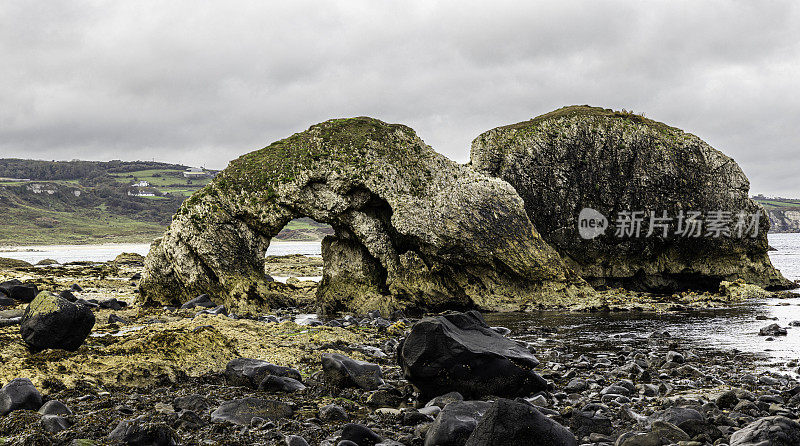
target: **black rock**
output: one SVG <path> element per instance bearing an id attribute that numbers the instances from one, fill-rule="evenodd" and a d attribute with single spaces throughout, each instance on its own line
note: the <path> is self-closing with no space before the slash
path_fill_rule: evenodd
<path id="1" fill-rule="evenodd" d="M 697 438 L 701 436 L 704 436 L 708 442 L 712 443 L 717 439 L 723 437 L 723 434 L 718 427 L 706 421 L 691 419 L 679 424 L 677 427 L 685 432 L 692 438 Z"/>
<path id="2" fill-rule="evenodd" d="M 115 314 L 110 314 L 112 315 L 109 315 L 108 323 L 111 324 L 128 324 L 129 322 L 128 320 L 119 316 Z"/>
<path id="3" fill-rule="evenodd" d="M 283 392 L 294 392 L 303 390 L 307 387 L 299 381 L 292 378 L 273 375 L 268 375 L 263 379 L 259 385 L 258 390 L 262 391 Z"/>
<path id="4" fill-rule="evenodd" d="M 0 283 L 0 289 L 10 298 L 20 302 L 28 303 L 34 300 L 38 293 L 38 288 L 33 284 L 24 284 L 18 280 L 12 278 L 12 280 Z"/>
<path id="5" fill-rule="evenodd" d="M 723 393 L 716 398 L 716 405 L 721 409 L 731 409 L 737 405 L 739 401 L 739 399 L 735 391 L 730 390 Z"/>
<path id="6" fill-rule="evenodd" d="M 127 302 L 120 301 L 115 298 L 105 300 L 101 301 L 98 304 L 100 309 L 110 309 L 114 311 L 118 311 L 126 307 L 127 307 Z"/>
<path id="7" fill-rule="evenodd" d="M 439 413 L 427 432 L 425 440 L 425 446 L 463 446 L 477 425 L 479 420 L 488 410 L 492 403 L 481 401 L 457 401 L 449 404 Z"/>
<path id="8" fill-rule="evenodd" d="M 74 302 L 74 303 L 85 307 L 91 309 L 95 309 L 99 308 L 99 304 L 96 302 L 94 302 L 80 298 Z"/>
<path id="9" fill-rule="evenodd" d="M 109 439 L 113 442 L 117 442 L 132 446 L 170 446 L 177 445 L 180 441 L 178 436 L 171 428 L 164 424 L 160 423 L 153 423 L 148 419 L 144 415 L 134 419 L 121 421 L 109 435 Z"/>
<path id="10" fill-rule="evenodd" d="M 212 301 L 210 297 L 206 294 L 202 294 L 185 303 L 179 308 L 184 309 L 192 309 L 197 307 L 212 308 L 218 307 L 217 304 Z"/>
<path id="11" fill-rule="evenodd" d="M 73 303 L 77 301 L 77 297 L 70 291 L 68 290 L 64 290 L 59 293 L 59 297 L 61 297 L 66 300 Z"/>
<path id="12" fill-rule="evenodd" d="M 705 416 L 695 409 L 683 407 L 670 407 L 670 408 L 657 412 L 649 417 L 653 421 L 663 421 L 677 426 L 678 425 L 686 421 L 691 420 L 705 421 Z"/>
<path id="13" fill-rule="evenodd" d="M 800 445 L 800 423 L 782 416 L 771 416 L 754 421 L 740 430 L 733 433 L 729 441 L 730 446 L 793 446 Z"/>
<path id="14" fill-rule="evenodd" d="M 76 284 L 72 284 L 72 285 L 70 288 L 71 291 L 76 292 L 82 292 L 84 291 L 82 287 L 80 285 Z"/>
<path id="15" fill-rule="evenodd" d="M 8 383 L 0 389 L 0 416 L 8 415 L 10 412 L 18 410 L 30 410 L 37 411 L 42 405 L 42 396 L 29 379 L 25 378 L 16 378 Z"/>
<path id="16" fill-rule="evenodd" d="M 68 429 L 72 424 L 69 419 L 59 415 L 43 415 L 40 421 L 44 430 L 51 434 L 55 434 L 64 430 Z"/>
<path id="17" fill-rule="evenodd" d="M 347 421 L 349 417 L 346 412 L 342 407 L 332 404 L 324 406 L 319 409 L 319 418 L 324 421 Z"/>
<path id="18" fill-rule="evenodd" d="M 613 427 L 611 419 L 595 412 L 589 411 L 586 412 L 578 410 L 573 410 L 569 420 L 569 426 L 574 435 L 580 438 L 590 435 L 592 433 L 597 433 L 606 435 L 610 435 L 613 431 Z"/>
<path id="19" fill-rule="evenodd" d="M 225 375 L 230 385 L 249 387 L 256 389 L 267 376 L 272 375 L 291 378 L 300 381 L 301 377 L 299 371 L 288 367 L 279 366 L 265 361 L 249 358 L 235 358 L 226 365 Z"/>
<path id="20" fill-rule="evenodd" d="M 140 272 L 139 274 L 138 272 L 134 274 L 130 277 L 130 280 L 140 280 L 142 276 Z"/>
<path id="21" fill-rule="evenodd" d="M 286 445 L 287 446 L 309 446 L 308 442 L 302 437 L 294 435 L 287 435 L 284 440 Z"/>
<path id="22" fill-rule="evenodd" d="M 0 307 L 11 306 L 13 306 L 17 304 L 17 302 L 9 297 L 3 292 L 0 292 Z"/>
<path id="23" fill-rule="evenodd" d="M 179 425 L 184 429 L 195 430 L 201 428 L 207 424 L 197 413 L 191 410 L 182 410 L 179 415 L 178 418 Z"/>
<path id="24" fill-rule="evenodd" d="M 355 360 L 346 356 L 338 354 L 327 354 L 322 354 L 322 369 L 328 383 L 336 387 L 356 387 L 368 390 L 374 390 L 384 384 L 382 377 L 382 372 L 379 365 L 366 362 Z"/>
<path id="25" fill-rule="evenodd" d="M 787 330 L 781 327 L 777 324 L 773 324 L 763 327 L 759 330 L 759 336 L 787 336 Z"/>
<path id="26" fill-rule="evenodd" d="M 95 323 L 95 317 L 91 310 L 83 306 L 72 303 L 64 299 L 46 292 L 42 292 L 30 303 L 25 311 L 21 325 L 20 332 L 23 340 L 33 352 L 37 352 L 46 349 L 62 349 L 75 352 L 83 343 L 91 331 Z"/>
<path id="27" fill-rule="evenodd" d="M 442 409 L 452 402 L 463 401 L 464 399 L 460 393 L 456 392 L 449 392 L 449 393 L 442 395 L 436 397 L 432 399 L 425 404 L 426 407 L 435 406 L 442 408 Z"/>
<path id="28" fill-rule="evenodd" d="M 341 439 L 351 441 L 355 443 L 359 446 L 372 446 L 383 441 L 383 438 L 364 425 L 351 423 L 347 423 L 342 429 Z"/>
<path id="29" fill-rule="evenodd" d="M 227 309 L 224 305 L 219 305 L 219 306 L 209 309 L 205 309 L 198 312 L 197 315 L 205 314 L 216 315 L 222 315 L 227 316 L 229 313 Z"/>
<path id="30" fill-rule="evenodd" d="M 424 423 L 430 422 L 434 420 L 434 418 L 428 415 L 422 413 L 416 410 L 409 409 L 403 411 L 401 423 L 406 426 L 413 426 Z"/>
<path id="31" fill-rule="evenodd" d="M 192 394 L 182 397 L 176 397 L 173 401 L 173 407 L 178 410 L 186 410 L 201 413 L 205 411 L 209 406 L 208 400 L 204 396 L 197 394 Z"/>
<path id="32" fill-rule="evenodd" d="M 52 415 L 69 416 L 73 414 L 73 413 L 66 405 L 61 402 L 57 400 L 51 400 L 46 403 L 42 405 L 38 412 L 43 415 Z"/>
<path id="33" fill-rule="evenodd" d="M 249 426 L 253 418 L 257 417 L 267 420 L 277 420 L 283 418 L 290 418 L 294 411 L 292 406 L 286 403 L 273 400 L 269 400 L 256 398 L 243 398 L 224 403 L 215 410 L 211 415 L 212 422 L 228 422 L 245 426 Z"/>
<path id="34" fill-rule="evenodd" d="M 531 405 L 505 399 L 499 399 L 493 403 L 480 420 L 466 442 L 464 446 L 494 446 L 535 444 L 539 446 L 577 446 L 578 442 L 574 435 L 566 428 L 544 415 Z"/>
<path id="35" fill-rule="evenodd" d="M 478 312 L 472 311 L 465 313 L 455 313 L 433 318 L 426 318 L 416 323 L 398 351 L 398 360 L 406 379 L 418 389 L 423 400 L 455 390 L 468 398 L 477 398 L 488 395 L 505 396 L 524 396 L 547 389 L 547 382 L 531 369 L 540 363 L 525 347 L 499 334 L 488 326 Z"/>

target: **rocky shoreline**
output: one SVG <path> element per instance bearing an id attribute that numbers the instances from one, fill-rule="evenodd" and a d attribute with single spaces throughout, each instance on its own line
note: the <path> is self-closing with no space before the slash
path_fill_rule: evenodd
<path id="1" fill-rule="evenodd" d="M 518 346 L 538 358 L 534 373 L 543 379 L 544 387 L 504 394 L 507 399 L 469 393 L 419 397 L 407 360 L 398 360 L 398 349 L 419 320 L 398 314 L 347 315 L 324 321 L 305 313 L 312 308 L 316 283 L 286 280 L 295 291 L 297 306 L 243 319 L 202 299 L 184 308 L 144 308 L 134 305 L 141 260 L 131 257 L 108 263 L 9 268 L 0 272 L 0 282 L 15 278 L 46 291 L 60 292 L 68 289 L 91 308 L 97 321 L 91 334 L 77 351 L 53 350 L 32 353 L 20 339 L 19 324 L 25 304 L 2 307 L 0 320 L 0 382 L 0 409 L 17 401 L 6 394 L 25 394 L 19 409 L 0 416 L 0 444 L 248 444 L 331 445 L 372 444 L 502 444 L 502 438 L 513 438 L 515 427 L 500 422 L 510 416 L 522 427 L 553 421 L 567 428 L 579 444 L 605 445 L 702 444 L 754 445 L 758 442 L 742 439 L 778 432 L 784 439 L 765 444 L 798 444 L 800 426 L 795 422 L 800 406 L 800 382 L 794 377 L 757 372 L 753 355 L 694 347 L 658 330 L 639 340 L 620 337 L 612 351 L 578 349 L 558 340 L 558 333 L 505 346 Z M 641 309 L 670 312 L 724 306 L 758 292 L 736 282 L 716 293 L 689 293 L 661 296 L 612 290 L 600 293 L 603 301 L 580 311 L 620 311 Z M 306 276 L 320 260 L 292 257 L 269 259 L 267 273 Z M 519 333 L 496 326 L 496 336 L 519 340 Z M 506 341 L 492 341 L 487 348 L 497 348 Z"/>

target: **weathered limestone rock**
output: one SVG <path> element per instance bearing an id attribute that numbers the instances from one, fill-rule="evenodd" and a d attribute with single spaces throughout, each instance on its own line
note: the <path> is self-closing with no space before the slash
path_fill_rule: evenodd
<path id="1" fill-rule="evenodd" d="M 534 230 L 518 195 L 506 182 L 480 174 L 433 151 L 409 127 L 363 118 L 329 120 L 235 160 L 210 183 L 183 204 L 164 237 L 155 241 L 145 262 L 145 270 L 140 286 L 145 304 L 178 304 L 204 293 L 220 297 L 225 306 L 241 314 L 288 303 L 285 285 L 273 282 L 264 274 L 264 255 L 271 239 L 293 218 L 309 217 L 332 226 L 336 233 L 324 241 L 325 273 L 317 295 L 323 310 L 391 310 L 401 308 L 435 309 L 449 307 L 475 307 L 498 310 L 524 309 L 539 302 L 558 303 L 579 300 L 592 291 L 572 272 Z"/>
<path id="2" fill-rule="evenodd" d="M 560 253 L 567 264 L 593 285 L 623 286 L 649 291 L 672 291 L 686 288 L 716 290 L 721 280 L 733 281 L 737 279 L 765 287 L 788 287 L 788 281 L 773 268 L 767 254 L 769 221 L 763 208 L 748 197 L 749 181 L 735 162 L 694 135 L 635 114 L 585 106 L 572 106 L 563 108 L 527 121 L 493 129 L 482 134 L 472 142 L 471 163 L 477 170 L 507 180 L 523 198 L 529 216 L 542 237 Z M 675 235 L 679 211 L 700 211 L 706 219 L 712 211 L 731 212 L 733 229 L 739 212 L 750 214 L 761 212 L 756 238 L 706 237 L 706 226 L 701 237 L 694 238 Z M 645 218 L 640 237 L 617 238 L 614 224 L 620 211 L 653 211 L 658 216 L 672 217 L 667 238 L 658 237 L 664 231 L 657 226 L 653 236 L 647 237 L 649 219 Z M 581 239 L 577 225 L 578 215 L 583 208 L 592 208 L 608 218 L 610 228 L 594 239 Z"/>

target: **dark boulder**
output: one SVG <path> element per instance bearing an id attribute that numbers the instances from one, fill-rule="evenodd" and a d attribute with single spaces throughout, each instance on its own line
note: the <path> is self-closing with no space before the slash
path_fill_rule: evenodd
<path id="1" fill-rule="evenodd" d="M 508 397 L 523 396 L 547 389 L 547 383 L 532 370 L 540 363 L 526 348 L 492 330 L 478 312 L 472 311 L 465 313 L 455 313 L 433 318 L 426 318 L 416 323 L 398 351 L 398 361 L 406 379 L 419 390 L 421 399 L 426 400 L 434 396 L 454 391 L 461 393 L 465 398 L 476 398 L 489 395 Z"/>
<path id="2" fill-rule="evenodd" d="M 13 306 L 14 306 L 18 303 L 16 301 L 7 296 L 4 292 L 0 291 L 0 307 Z"/>
<path id="3" fill-rule="evenodd" d="M 185 303 L 179 308 L 184 309 L 192 309 L 197 307 L 212 308 L 218 307 L 217 304 L 212 301 L 210 297 L 206 294 L 202 294 Z"/>
<path id="4" fill-rule="evenodd" d="M 787 330 L 781 327 L 777 324 L 774 323 L 767 326 L 763 327 L 759 330 L 759 336 L 787 336 Z"/>
<path id="5" fill-rule="evenodd" d="M 3 386 L 0 390 L 0 416 L 8 415 L 10 412 L 18 410 L 28 410 L 37 411 L 42 405 L 42 396 L 29 379 L 25 378 L 17 378 Z"/>
<path id="6" fill-rule="evenodd" d="M 696 409 L 684 407 L 670 407 L 670 408 L 660 411 L 649 417 L 653 421 L 663 421 L 674 425 L 678 425 L 689 420 L 705 421 L 705 416 Z"/>
<path id="7" fill-rule="evenodd" d="M 69 416 L 73 414 L 73 413 L 66 405 L 61 402 L 57 400 L 51 400 L 46 403 L 42 405 L 38 412 L 43 415 L 52 415 Z"/>
<path id="8" fill-rule="evenodd" d="M 490 409 L 492 403 L 481 401 L 457 401 L 450 403 L 439 413 L 427 432 L 425 440 L 425 446 L 463 446 L 474 430 L 482 416 Z"/>
<path id="9" fill-rule="evenodd" d="M 173 401 L 173 407 L 178 410 L 185 410 L 200 413 L 204 412 L 209 406 L 207 398 L 199 394 L 191 394 L 180 397 L 176 397 Z"/>
<path id="10" fill-rule="evenodd" d="M 229 384 L 257 389 L 261 382 L 268 376 L 272 375 L 291 378 L 299 381 L 302 379 L 299 371 L 291 368 L 277 365 L 261 360 L 249 358 L 236 358 L 228 362 L 224 373 Z"/>
<path id="11" fill-rule="evenodd" d="M 577 446 L 578 442 L 573 434 L 566 428 L 544 415 L 531 405 L 505 399 L 495 401 L 480 420 L 466 442 L 464 446 L 496 446 L 534 444 L 538 446 Z"/>
<path id="12" fill-rule="evenodd" d="M 360 424 L 348 423 L 342 429 L 341 439 L 344 440 L 351 441 L 359 446 L 373 446 L 383 441 L 382 437 L 374 432 L 366 426 Z"/>
<path id="13" fill-rule="evenodd" d="M 337 421 L 347 421 L 349 418 L 347 412 L 340 406 L 331 404 L 321 407 L 319 410 L 319 418 L 324 421 L 332 422 Z"/>
<path id="14" fill-rule="evenodd" d="M 34 300 L 38 293 L 38 289 L 35 284 L 25 284 L 13 278 L 12 280 L 0 283 L 0 289 L 10 298 L 20 302 L 28 303 Z"/>
<path id="15" fill-rule="evenodd" d="M 366 362 L 355 360 L 346 356 L 338 354 L 326 354 L 322 354 L 322 366 L 324 375 L 328 383 L 336 387 L 356 387 L 368 390 L 374 390 L 384 384 L 382 377 L 382 372 L 379 365 Z"/>
<path id="16" fill-rule="evenodd" d="M 40 421 L 43 429 L 49 433 L 54 434 L 62 431 L 68 429 L 72 425 L 71 421 L 67 418 L 59 415 L 43 415 Z"/>
<path id="17" fill-rule="evenodd" d="M 301 436 L 293 435 L 289 435 L 284 438 L 285 445 L 288 446 L 309 446 L 308 442 L 302 437 Z"/>
<path id="18" fill-rule="evenodd" d="M 730 446 L 793 446 L 800 445 L 800 423 L 794 420 L 781 416 L 771 416 L 754 421 L 740 430 L 733 433 L 730 439 Z"/>
<path id="19" fill-rule="evenodd" d="M 129 322 L 128 320 L 115 314 L 110 314 L 108 320 L 108 324 L 128 324 Z"/>
<path id="20" fill-rule="evenodd" d="M 272 392 L 285 392 L 289 393 L 303 390 L 307 387 L 299 381 L 292 378 L 273 375 L 267 375 L 261 382 L 258 387 L 258 390 Z"/>
<path id="21" fill-rule="evenodd" d="M 292 416 L 294 412 L 293 407 L 289 404 L 282 402 L 257 398 L 243 398 L 227 402 L 218 407 L 211 415 L 212 422 L 228 422 L 240 425 L 249 426 L 253 418 L 261 418 L 267 420 L 277 420 L 283 418 L 288 418 Z"/>
<path id="22" fill-rule="evenodd" d="M 98 304 L 99 308 L 104 309 L 110 309 L 114 311 L 118 311 L 126 307 L 127 307 L 127 303 L 123 301 L 120 301 L 115 298 L 110 298 L 112 299 L 107 299 L 99 302 Z"/>
<path id="23" fill-rule="evenodd" d="M 33 352 L 37 352 L 46 349 L 62 349 L 75 352 L 83 343 L 91 331 L 95 323 L 95 317 L 91 310 L 84 306 L 72 303 L 62 298 L 43 291 L 28 306 L 24 314 L 20 330 L 23 340 Z"/>
<path id="24" fill-rule="evenodd" d="M 124 420 L 118 423 L 114 430 L 109 435 L 109 440 L 116 443 L 122 443 L 131 446 L 173 446 L 180 443 L 180 439 L 176 433 L 168 426 L 162 423 L 155 423 L 145 416 L 141 416 L 131 420 Z"/>
<path id="25" fill-rule="evenodd" d="M 70 302 L 75 302 L 78 300 L 76 296 L 69 290 L 64 290 L 59 293 L 59 297 L 60 297 Z"/>

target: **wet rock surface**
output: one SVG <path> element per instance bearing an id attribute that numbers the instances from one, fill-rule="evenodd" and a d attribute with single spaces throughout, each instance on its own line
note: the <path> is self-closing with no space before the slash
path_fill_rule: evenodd
<path id="1" fill-rule="evenodd" d="M 471 163 L 477 170 L 507 180 L 523 198 L 528 215 L 545 240 L 559 252 L 573 269 L 592 284 L 671 292 L 684 289 L 715 290 L 721 281 L 740 279 L 762 286 L 793 287 L 772 265 L 767 254 L 769 219 L 763 208 L 748 198 L 749 182 L 735 161 L 693 135 L 676 128 L 634 114 L 587 106 L 570 106 L 525 121 L 489 130 L 472 142 Z M 677 218 L 681 211 L 701 212 L 707 220 L 710 212 L 726 212 L 734 229 L 738 213 L 759 214 L 757 237 L 712 237 L 704 226 L 700 237 L 682 237 Z M 591 240 L 584 240 L 578 235 L 577 218 L 583 208 L 593 208 L 609 220 L 604 233 Z M 618 237 L 613 223 L 620 211 L 644 212 L 641 237 Z M 649 230 L 647 223 L 651 211 L 661 218 L 666 211 L 669 237 L 658 237 L 661 226 L 655 228 L 655 237 L 643 237 Z"/>

